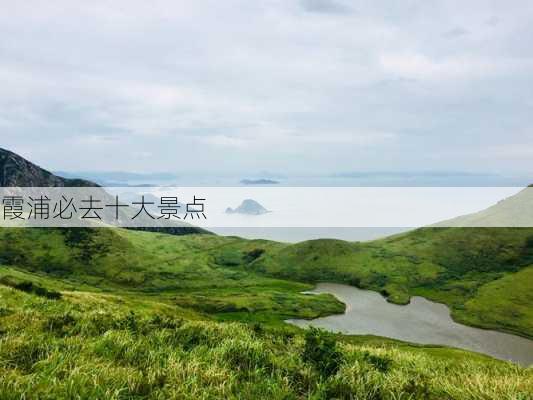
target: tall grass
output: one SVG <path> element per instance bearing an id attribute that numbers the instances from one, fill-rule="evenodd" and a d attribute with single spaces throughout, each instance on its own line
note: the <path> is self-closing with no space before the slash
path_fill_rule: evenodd
<path id="1" fill-rule="evenodd" d="M 318 339 L 279 328 L 273 330 L 236 323 L 220 323 L 209 321 L 193 321 L 170 312 L 164 314 L 148 309 L 136 309 L 99 295 L 67 294 L 60 300 L 51 300 L 0 286 L 0 399 L 240 399 L 266 398 L 271 399 L 460 399 L 530 399 L 533 392 L 533 370 L 489 359 L 461 357 L 438 357 L 420 350 L 406 350 L 391 345 L 379 346 Z M 320 360 L 331 356 L 340 358 L 333 368 L 320 368 Z"/>

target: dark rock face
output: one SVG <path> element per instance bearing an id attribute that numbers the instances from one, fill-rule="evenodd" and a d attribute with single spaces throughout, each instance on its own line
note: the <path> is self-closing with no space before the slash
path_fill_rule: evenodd
<path id="1" fill-rule="evenodd" d="M 80 179 L 68 179 L 59 177 L 43 169 L 14 153 L 4 149 L 0 148 L 0 187 L 92 187 L 97 187 L 98 185 L 92 182 Z"/>
<path id="2" fill-rule="evenodd" d="M 81 179 L 68 179 L 57 176 L 48 171 L 43 169 L 20 156 L 10 151 L 0 148 L 0 187 L 101 187 L 93 182 Z M 198 234 L 212 234 L 203 229 L 192 226 L 175 226 L 177 227 L 147 228 L 130 228 L 136 230 L 142 230 L 175 235 Z M 68 228 L 71 230 L 75 230 L 79 228 Z"/>

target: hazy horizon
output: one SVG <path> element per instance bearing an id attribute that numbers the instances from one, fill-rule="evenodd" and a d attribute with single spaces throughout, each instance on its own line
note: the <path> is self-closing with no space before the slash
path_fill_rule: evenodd
<path id="1" fill-rule="evenodd" d="M 264 171 L 243 171 L 239 173 L 222 172 L 218 171 L 191 173 L 183 173 L 167 171 L 156 171 L 149 173 L 134 171 L 51 171 L 56 174 L 68 178 L 82 178 L 92 180 L 106 186 L 112 186 L 118 183 L 136 185 L 140 184 L 204 186 L 260 185 L 301 186 L 467 186 L 503 186 L 516 187 L 529 185 L 533 180 L 526 175 L 514 174 L 504 175 L 455 171 L 376 171 L 342 172 L 333 174 L 303 173 L 284 174 Z M 264 179 L 273 180 L 269 183 L 248 183 L 244 181 Z"/>

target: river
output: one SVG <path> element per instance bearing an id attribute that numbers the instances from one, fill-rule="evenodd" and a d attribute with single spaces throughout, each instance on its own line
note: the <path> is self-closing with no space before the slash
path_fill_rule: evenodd
<path id="1" fill-rule="evenodd" d="M 446 305 L 433 302 L 421 297 L 412 297 L 409 305 L 397 305 L 389 303 L 377 292 L 360 289 L 347 285 L 328 283 L 319 283 L 311 293 L 330 293 L 347 305 L 345 314 L 325 317 L 312 320 L 302 320 L 294 319 L 286 321 L 303 328 L 309 325 L 347 334 L 368 334 L 387 337 L 420 344 L 439 344 L 473 351 L 486 354 L 499 359 L 512 361 L 524 366 L 533 365 L 533 341 L 522 337 L 495 331 L 480 329 L 463 325 L 452 320 L 449 309 Z"/>

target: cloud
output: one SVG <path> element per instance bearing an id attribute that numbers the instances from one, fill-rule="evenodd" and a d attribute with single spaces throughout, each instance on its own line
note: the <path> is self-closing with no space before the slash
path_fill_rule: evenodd
<path id="1" fill-rule="evenodd" d="M 467 30 L 461 27 L 457 27 L 443 33 L 443 36 L 446 38 L 452 39 L 463 36 L 468 35 L 470 32 Z"/>
<path id="2" fill-rule="evenodd" d="M 343 14 L 351 12 L 351 8 L 346 5 L 345 4 L 335 0 L 301 0 L 302 6 L 306 11 L 315 13 L 334 14 Z"/>
<path id="3" fill-rule="evenodd" d="M 485 23 L 489 26 L 493 27 L 499 24 L 500 23 L 500 19 L 496 16 L 492 16 L 486 20 Z"/>
<path id="4" fill-rule="evenodd" d="M 485 149 L 485 150 L 482 154 L 483 157 L 489 159 L 499 159 L 508 160 L 529 158 L 529 159 L 533 158 L 533 141 L 520 143 L 508 144 L 504 143 L 498 146 L 491 146 Z M 533 135 L 530 135 L 530 139 L 533 140 Z"/>
<path id="5" fill-rule="evenodd" d="M 200 138 L 200 141 L 208 145 L 218 147 L 239 148 L 243 148 L 247 146 L 247 142 L 243 139 L 235 137 L 224 135 L 209 135 Z"/>
<path id="6" fill-rule="evenodd" d="M 391 143 L 398 139 L 399 135 L 393 132 L 326 132 L 322 133 L 313 133 L 297 135 L 293 139 L 303 144 L 314 144 L 335 145 L 339 144 L 344 145 L 349 145 L 363 147 L 368 147 L 380 145 L 386 143 Z"/>
<path id="7" fill-rule="evenodd" d="M 436 58 L 418 53 L 396 53 L 385 53 L 380 56 L 380 63 L 383 69 L 391 73 L 395 73 L 405 78 L 416 79 L 428 79 L 445 82 L 451 79 L 480 80 L 490 77 L 501 76 L 515 72 L 524 72 L 533 69 L 533 58 L 527 59 L 522 58 L 518 59 L 513 58 L 503 59 L 479 57 L 474 55 L 463 55 L 444 58 Z"/>
<path id="8" fill-rule="evenodd" d="M 134 157 L 144 159 L 149 159 L 153 157 L 154 155 L 152 152 L 148 151 L 138 151 L 140 152 L 135 152 L 131 155 Z"/>
<path id="9" fill-rule="evenodd" d="M 371 169 L 428 169 L 428 159 L 434 167 L 484 169 L 486 162 L 474 161 L 470 154 L 503 144 L 521 147 L 533 140 L 522 135 L 530 124 L 533 78 L 533 51 L 528 44 L 533 38 L 533 4 L 524 0 L 516 8 L 480 0 L 420 2 L 382 5 L 378 3 L 316 0 L 298 1 L 271 0 L 264 2 L 205 0 L 183 3 L 161 0 L 152 5 L 139 0 L 77 3 L 59 0 L 45 7 L 37 0 L 6 3 L 0 17 L 0 146 L 30 151 L 49 169 L 86 169 L 181 170 L 197 165 L 201 157 L 203 169 L 215 171 L 267 170 L 304 171 Z M 516 157 L 494 158 L 494 169 L 519 170 L 527 161 L 527 152 L 516 152 Z M 179 166 L 174 160 L 179 151 Z M 134 156 L 150 153 L 153 157 Z"/>

